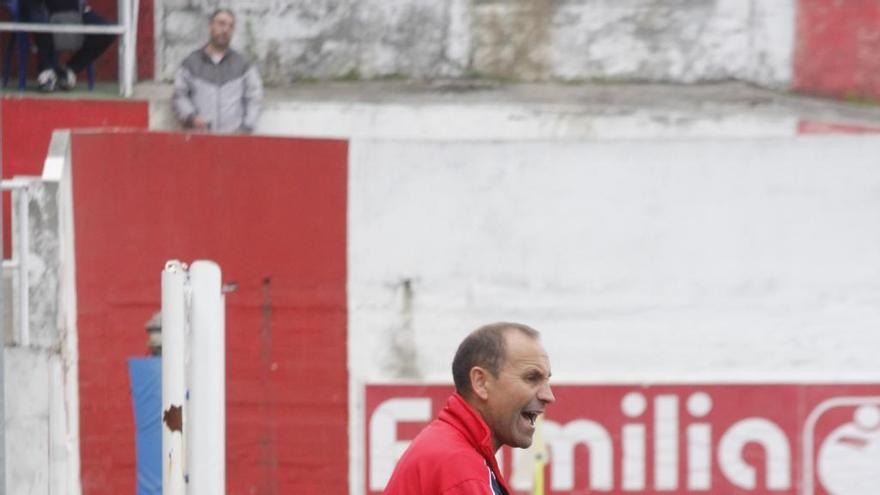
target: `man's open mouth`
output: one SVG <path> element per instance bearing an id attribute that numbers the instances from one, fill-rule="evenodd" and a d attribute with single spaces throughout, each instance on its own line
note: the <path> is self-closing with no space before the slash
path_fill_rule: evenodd
<path id="1" fill-rule="evenodd" d="M 538 416 L 542 412 L 538 411 L 525 411 L 521 414 L 533 427 L 535 424 L 535 422 Z"/>

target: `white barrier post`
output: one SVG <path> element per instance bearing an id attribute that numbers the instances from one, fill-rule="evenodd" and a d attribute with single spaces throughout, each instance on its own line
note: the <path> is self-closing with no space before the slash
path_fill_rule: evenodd
<path id="1" fill-rule="evenodd" d="M 185 401 L 185 370 L 184 361 L 186 313 L 186 297 L 185 293 L 186 275 L 185 266 L 177 260 L 167 262 L 162 275 L 162 310 L 161 315 L 162 331 L 162 451 L 163 495 L 185 495 L 185 455 L 184 451 Z"/>
<path id="2" fill-rule="evenodd" d="M 225 361 L 224 298 L 222 293 L 220 268 L 216 263 L 209 261 L 194 261 L 189 271 L 192 299 L 190 346 L 189 418 L 187 439 L 188 493 L 195 495 L 225 495 Z"/>
<path id="3" fill-rule="evenodd" d="M 222 290 L 220 266 L 210 261 L 195 261 L 190 268 L 175 259 L 167 263 L 162 275 L 162 415 L 163 495 L 225 495 L 225 299 Z"/>

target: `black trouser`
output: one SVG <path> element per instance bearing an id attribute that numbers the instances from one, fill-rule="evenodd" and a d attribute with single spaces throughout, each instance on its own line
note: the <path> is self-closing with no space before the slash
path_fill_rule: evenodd
<path id="1" fill-rule="evenodd" d="M 65 65 L 75 73 L 79 73 L 100 56 L 114 41 L 116 35 L 100 34 L 85 34 L 81 47 L 71 57 Z M 38 63 L 40 71 L 50 68 L 60 71 L 61 66 L 58 61 L 54 46 L 53 33 L 35 33 L 34 37 L 38 53 Z M 82 21 L 84 25 L 106 25 L 110 23 L 92 10 L 88 8 L 82 15 Z M 25 5 L 30 2 L 22 2 L 22 18 L 27 21 L 45 22 L 44 14 L 28 11 Z"/>

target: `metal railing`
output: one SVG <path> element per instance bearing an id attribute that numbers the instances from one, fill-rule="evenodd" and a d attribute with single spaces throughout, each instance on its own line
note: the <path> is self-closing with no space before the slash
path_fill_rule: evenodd
<path id="1" fill-rule="evenodd" d="M 29 226 L 29 197 L 28 193 L 32 180 L 15 178 L 0 181 L 0 191 L 11 191 L 12 201 L 17 203 L 17 212 L 15 207 L 12 208 L 13 213 L 17 213 L 17 221 L 13 223 L 17 230 L 11 234 L 16 246 L 12 251 L 10 259 L 1 261 L 4 275 L 9 271 L 14 272 L 17 277 L 18 306 L 17 304 L 18 324 L 17 341 L 20 346 L 28 346 L 30 342 L 29 313 L 29 293 L 28 254 L 30 249 Z"/>
<path id="2" fill-rule="evenodd" d="M 22 22 L 0 22 L 0 31 L 21 32 L 79 33 L 86 34 L 106 34 L 117 35 L 119 40 L 119 51 L 118 75 L 120 91 L 120 95 L 124 97 L 131 97 L 133 92 L 133 86 L 136 80 L 136 52 L 137 28 L 139 8 L 139 0 L 118 0 L 117 11 L 118 22 L 116 24 L 102 25 L 62 24 Z"/>

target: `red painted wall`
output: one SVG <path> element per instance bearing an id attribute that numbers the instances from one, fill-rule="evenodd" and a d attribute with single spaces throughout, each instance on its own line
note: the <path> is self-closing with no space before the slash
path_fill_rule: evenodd
<path id="1" fill-rule="evenodd" d="M 160 305 L 160 273 L 167 259 L 211 259 L 220 263 L 225 281 L 237 281 L 239 290 L 227 296 L 227 491 L 231 494 L 323 494 L 348 492 L 346 326 L 346 238 L 347 142 L 340 141 L 125 132 L 73 133 L 72 142 L 80 377 L 82 478 L 85 495 L 134 493 L 135 486 L 135 437 L 125 358 L 146 353 L 144 323 Z"/>
<path id="2" fill-rule="evenodd" d="M 147 128 L 149 119 L 147 101 L 97 100 L 64 100 L 36 98 L 3 97 L 0 101 L 0 150 L 2 154 L 3 178 L 10 178 L 16 175 L 41 175 L 52 132 L 56 129 L 92 127 L 118 127 Z M 8 256 L 10 247 L 9 224 L 10 219 L 9 197 L 4 197 L 4 252 Z"/>
<path id="3" fill-rule="evenodd" d="M 880 127 L 852 124 L 844 124 L 829 122 L 803 120 L 798 122 L 797 134 L 801 135 L 816 134 L 871 134 L 880 133 Z"/>
<path id="4" fill-rule="evenodd" d="M 810 93 L 838 97 L 880 97 L 880 0 L 798 0 L 796 48 L 795 52 L 793 85 L 795 90 Z"/>

